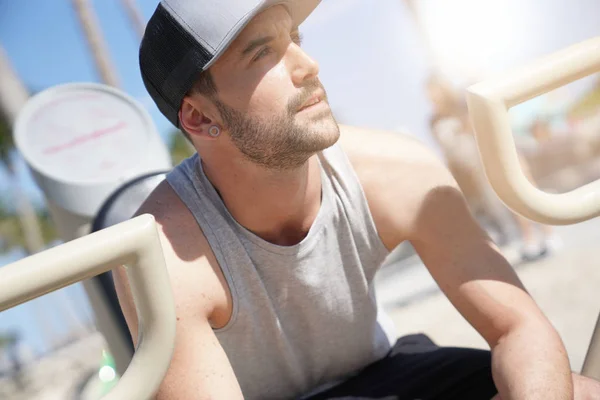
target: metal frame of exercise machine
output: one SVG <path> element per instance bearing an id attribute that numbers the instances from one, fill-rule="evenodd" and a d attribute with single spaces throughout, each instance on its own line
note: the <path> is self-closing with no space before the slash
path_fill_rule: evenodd
<path id="1" fill-rule="evenodd" d="M 600 72 L 600 36 L 577 44 L 545 57 L 525 66 L 472 86 L 467 90 L 467 100 L 477 142 L 487 177 L 495 191 L 508 207 L 527 218 L 544 224 L 561 225 L 573 224 L 594 218 L 600 215 L 600 181 L 593 182 L 567 193 L 552 194 L 542 191 L 531 184 L 521 169 L 510 124 L 509 109 L 519 104 L 584 77 Z M 585 376 L 600 379 L 600 316 L 599 316 L 588 350 L 582 371 Z"/>
<path id="2" fill-rule="evenodd" d="M 103 399 L 112 400 L 149 399 L 155 394 L 167 371 L 173 353 L 175 338 L 175 310 L 173 296 L 155 221 L 151 215 L 143 215 L 130 220 L 39 253 L 0 268 L 0 312 L 69 285 L 92 277 L 124 265 L 127 271 L 136 308 L 139 330 L 137 348 L 127 370 L 113 389 Z"/>

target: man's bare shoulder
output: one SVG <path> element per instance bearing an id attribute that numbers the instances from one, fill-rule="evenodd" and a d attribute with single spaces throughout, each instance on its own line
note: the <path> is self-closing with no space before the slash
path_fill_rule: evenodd
<path id="1" fill-rule="evenodd" d="M 210 397 L 219 390 L 227 398 L 240 398 L 237 393 L 231 394 L 226 392 L 238 390 L 232 370 L 212 329 L 225 327 L 232 315 L 233 303 L 226 281 L 201 229 L 194 217 L 174 191 L 168 182 L 164 181 L 151 194 L 135 215 L 150 214 L 155 217 L 174 299 L 176 318 L 176 336 L 172 361 L 156 398 L 161 399 Z M 134 342 L 138 340 L 138 324 L 136 310 L 124 268 L 118 268 L 115 275 L 115 284 L 120 304 Z"/>
<path id="2" fill-rule="evenodd" d="M 149 214 L 153 215 L 157 223 L 160 233 L 164 240 L 168 241 L 169 245 L 181 259 L 190 259 L 189 244 L 194 243 L 195 247 L 198 251 L 198 242 L 205 244 L 205 238 L 193 215 L 166 180 L 159 184 L 140 207 L 135 215 Z M 211 249 L 205 247 L 205 251 Z"/>
<path id="3" fill-rule="evenodd" d="M 391 160 L 408 164 L 425 160 L 432 157 L 432 152 L 417 139 L 404 132 L 395 132 L 369 128 L 340 125 L 340 143 L 349 157 L 353 160 L 363 159 L 373 161 L 373 160 L 384 161 Z"/>
<path id="4" fill-rule="evenodd" d="M 158 185 L 136 212 L 136 215 L 149 214 L 153 215 L 156 221 L 167 263 L 170 270 L 182 264 L 202 260 L 212 256 L 212 251 L 203 233 L 191 212 L 166 180 Z"/>
<path id="5" fill-rule="evenodd" d="M 137 211 L 135 215 L 150 214 L 154 216 L 157 222 L 161 225 L 169 225 L 182 223 L 186 225 L 192 225 L 189 221 L 192 214 L 180 198 L 176 193 L 168 182 L 164 180 L 154 189 Z"/>
<path id="6" fill-rule="evenodd" d="M 161 182 L 137 211 L 135 215 L 148 214 L 153 215 L 156 221 L 169 271 L 174 278 L 181 274 L 184 279 L 186 274 L 192 273 L 190 269 L 201 272 L 206 269 L 220 272 L 214 253 L 195 217 L 166 180 Z"/>
<path id="7" fill-rule="evenodd" d="M 394 187 L 404 191 L 409 190 L 414 193 L 415 190 L 425 192 L 440 185 L 455 185 L 454 180 L 441 158 L 430 148 L 422 142 L 406 133 L 345 126 L 340 126 L 341 130 L 340 143 L 356 171 L 363 185 L 378 185 L 389 183 L 390 178 L 395 180 Z"/>
<path id="8" fill-rule="evenodd" d="M 449 187 L 458 191 L 457 184 L 439 156 L 423 143 L 407 134 L 380 130 L 345 126 L 340 126 L 341 130 L 340 142 L 355 170 L 363 188 L 376 224 L 382 238 L 388 247 L 394 247 L 411 236 L 411 232 L 414 228 L 414 216 L 418 214 L 426 198 L 435 190 Z"/>
<path id="9" fill-rule="evenodd" d="M 230 306 L 230 299 L 225 280 L 209 244 L 195 218 L 167 181 L 162 181 L 137 211 L 135 215 L 150 214 L 155 218 L 160 239 L 175 298 L 178 318 L 190 314 L 203 314 L 212 322 L 216 318 L 216 326 L 225 316 L 221 316 Z M 119 274 L 119 280 L 127 280 L 122 270 Z M 125 295 L 129 291 L 127 285 L 121 288 Z M 215 312 L 221 312 L 215 318 Z"/>

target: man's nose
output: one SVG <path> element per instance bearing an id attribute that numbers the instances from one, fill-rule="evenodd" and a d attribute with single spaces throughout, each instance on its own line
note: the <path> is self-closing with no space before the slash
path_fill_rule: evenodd
<path id="1" fill-rule="evenodd" d="M 317 77 L 319 73 L 319 66 L 318 62 L 308 55 L 301 47 L 294 43 L 292 43 L 288 49 L 287 60 L 290 70 L 292 80 L 295 86 L 299 87 L 303 86 L 304 82 L 308 80 L 311 80 Z"/>

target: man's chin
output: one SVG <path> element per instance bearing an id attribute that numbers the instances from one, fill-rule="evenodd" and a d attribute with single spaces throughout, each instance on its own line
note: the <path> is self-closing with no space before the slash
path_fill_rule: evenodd
<path id="1" fill-rule="evenodd" d="M 340 136 L 340 130 L 339 126 L 337 122 L 331 113 L 330 113 L 328 117 L 315 122 L 316 126 L 315 127 L 321 134 L 325 138 L 327 138 L 331 143 L 331 145 L 335 144 L 338 140 Z"/>
<path id="2" fill-rule="evenodd" d="M 338 125 L 336 121 L 332 119 L 333 120 L 328 121 L 324 121 L 315 126 L 316 125 L 312 125 L 311 128 L 312 134 L 315 141 L 315 148 L 318 148 L 318 152 L 324 150 L 336 144 L 339 139 L 340 135 L 340 130 Z"/>
<path id="3" fill-rule="evenodd" d="M 339 136 L 339 128 L 338 124 L 330 110 L 327 110 L 315 115 L 310 116 L 310 117 L 296 122 L 299 124 L 304 126 L 307 130 L 323 135 L 327 136 L 331 135 L 335 135 Z"/>

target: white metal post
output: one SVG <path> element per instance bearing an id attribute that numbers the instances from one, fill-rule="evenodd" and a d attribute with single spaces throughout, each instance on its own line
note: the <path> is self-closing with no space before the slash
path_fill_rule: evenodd
<path id="1" fill-rule="evenodd" d="M 149 399 L 156 393 L 168 369 L 174 348 L 175 334 L 175 312 L 173 296 L 158 233 L 154 219 L 151 215 L 144 215 L 23 259 L 0 269 L 0 312 L 69 285 L 92 277 L 125 264 L 136 308 L 140 331 L 137 350 L 127 370 L 114 389 L 106 396 L 104 400 L 116 400 Z"/>

